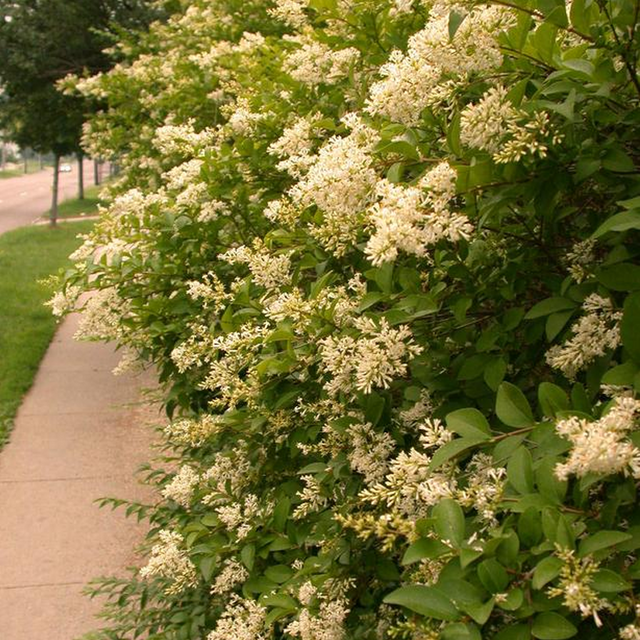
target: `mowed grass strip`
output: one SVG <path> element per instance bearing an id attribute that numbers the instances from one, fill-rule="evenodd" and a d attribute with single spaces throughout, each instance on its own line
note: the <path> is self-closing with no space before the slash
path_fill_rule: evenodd
<path id="1" fill-rule="evenodd" d="M 0 447 L 6 441 L 13 419 L 23 397 L 30 387 L 41 360 L 54 334 L 57 323 L 50 310 L 43 305 L 52 295 L 50 290 L 39 281 L 57 272 L 68 263 L 68 255 L 82 243 L 76 236 L 80 233 L 86 233 L 91 229 L 92 221 L 61 224 L 58 228 L 52 229 L 47 226 L 34 226 L 17 229 L 0 235 Z"/>
<path id="2" fill-rule="evenodd" d="M 98 197 L 103 185 L 89 187 L 85 189 L 85 195 L 84 199 L 80 200 L 76 198 L 69 199 L 62 202 L 58 205 L 58 218 L 70 218 L 97 215 L 98 205 L 104 202 Z M 42 218 L 49 219 L 49 211 Z"/>

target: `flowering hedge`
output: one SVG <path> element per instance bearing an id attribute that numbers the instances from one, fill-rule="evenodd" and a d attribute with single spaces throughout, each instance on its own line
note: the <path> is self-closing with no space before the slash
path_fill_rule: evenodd
<path id="1" fill-rule="evenodd" d="M 128 506 L 151 523 L 147 564 L 129 580 L 103 580 L 94 589 L 111 597 L 109 638 L 330 640 L 388 638 L 479 640 L 640 638 L 635 582 L 640 576 L 640 516 L 635 507 L 640 458 L 636 392 L 640 387 L 640 230 L 638 4 L 630 0 L 463 0 L 219 0 L 182 0 L 171 19 L 113 50 L 122 62 L 104 76 L 68 80 L 66 88 L 96 97 L 105 107 L 85 128 L 85 147 L 94 155 L 119 158 L 124 168 L 102 220 L 80 250 L 55 302 L 58 309 L 73 308 L 80 290 L 94 290 L 81 326 L 82 335 L 117 340 L 124 350 L 122 368 L 139 361 L 155 364 L 166 392 L 165 460 L 149 474 L 161 497 L 156 504 Z"/>

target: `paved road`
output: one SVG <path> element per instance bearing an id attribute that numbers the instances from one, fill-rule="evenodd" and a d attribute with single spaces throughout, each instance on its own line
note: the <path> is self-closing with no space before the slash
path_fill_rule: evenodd
<path id="1" fill-rule="evenodd" d="M 0 234 L 15 228 L 29 224 L 39 217 L 50 208 L 53 177 L 53 169 L 46 169 L 37 173 L 4 179 L 0 179 Z M 75 197 L 77 190 L 77 163 L 74 163 L 70 173 L 60 173 L 60 201 L 69 198 Z M 93 184 L 92 161 L 86 160 L 84 169 L 85 185 Z"/>

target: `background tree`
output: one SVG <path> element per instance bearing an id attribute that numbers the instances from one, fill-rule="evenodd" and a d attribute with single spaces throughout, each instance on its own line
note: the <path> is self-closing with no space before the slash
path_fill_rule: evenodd
<path id="1" fill-rule="evenodd" d="M 128 34 L 146 27 L 157 13 L 143 0 L 106 0 L 88 3 L 77 0 L 0 0 L 0 81 L 4 90 L 4 99 L 0 105 L 0 124 L 14 141 L 42 153 L 53 152 L 55 159 L 51 223 L 55 225 L 57 214 L 57 188 L 59 161 L 62 156 L 74 153 L 78 155 L 79 177 L 79 198 L 83 197 L 82 149 L 80 144 L 83 122 L 87 114 L 96 108 L 97 101 L 63 95 L 57 88 L 57 83 L 69 74 L 92 74 L 106 71 L 112 64 L 112 59 L 103 51 L 116 39 L 126 39 Z"/>

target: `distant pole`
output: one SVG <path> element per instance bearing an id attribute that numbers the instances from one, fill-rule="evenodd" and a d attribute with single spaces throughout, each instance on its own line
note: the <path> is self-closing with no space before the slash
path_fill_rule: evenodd
<path id="1" fill-rule="evenodd" d="M 84 197 L 84 174 L 83 167 L 84 155 L 82 152 L 78 152 L 77 156 L 78 162 L 78 199 L 83 201 Z"/>
<path id="2" fill-rule="evenodd" d="M 59 180 L 60 158 L 59 154 L 55 154 L 54 159 L 54 165 L 52 203 L 50 214 L 50 227 L 57 227 L 58 209 L 58 194 Z"/>

